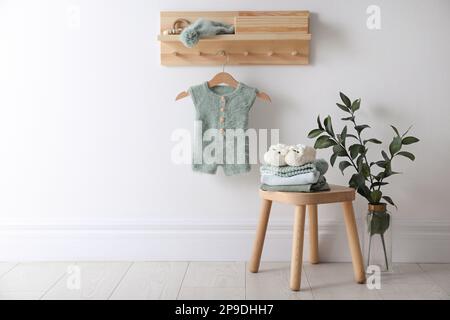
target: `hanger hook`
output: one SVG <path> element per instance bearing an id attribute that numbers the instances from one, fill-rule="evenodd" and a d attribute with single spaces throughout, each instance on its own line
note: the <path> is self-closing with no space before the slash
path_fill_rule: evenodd
<path id="1" fill-rule="evenodd" d="M 225 72 L 225 67 L 229 62 L 229 56 L 225 50 L 221 50 L 216 54 L 220 55 L 219 54 L 222 56 L 225 56 L 226 57 L 225 61 L 222 65 L 222 72 Z"/>

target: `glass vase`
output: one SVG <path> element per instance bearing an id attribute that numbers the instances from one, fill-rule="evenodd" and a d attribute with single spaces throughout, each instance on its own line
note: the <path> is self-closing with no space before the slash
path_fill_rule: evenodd
<path id="1" fill-rule="evenodd" d="M 388 272 L 392 270 L 392 238 L 391 215 L 386 208 L 386 204 L 369 204 L 366 219 L 366 229 L 364 241 L 365 247 L 365 257 L 366 267 L 372 266 L 374 265 L 379 267 L 382 272 Z"/>

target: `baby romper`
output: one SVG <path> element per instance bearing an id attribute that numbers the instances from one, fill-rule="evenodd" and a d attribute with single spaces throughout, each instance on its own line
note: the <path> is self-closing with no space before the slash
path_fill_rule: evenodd
<path id="1" fill-rule="evenodd" d="M 242 83 L 238 84 L 237 88 L 226 86 L 218 86 L 210 88 L 207 82 L 189 88 L 189 92 L 194 104 L 196 111 L 196 123 L 201 126 L 193 140 L 193 158 L 192 169 L 199 172 L 215 174 L 218 166 L 222 166 L 226 175 L 234 175 L 250 171 L 248 136 L 243 136 L 238 137 L 232 135 L 234 129 L 238 129 L 235 133 L 241 133 L 246 131 L 248 126 L 248 113 L 256 98 L 257 90 Z M 211 149 L 217 152 L 212 152 L 216 159 L 213 161 L 206 157 Z M 206 139 L 210 132 L 217 133 L 214 138 Z M 211 145 L 221 140 L 222 144 Z M 218 148 L 210 148 L 218 145 Z M 232 157 L 234 161 L 230 161 Z"/>

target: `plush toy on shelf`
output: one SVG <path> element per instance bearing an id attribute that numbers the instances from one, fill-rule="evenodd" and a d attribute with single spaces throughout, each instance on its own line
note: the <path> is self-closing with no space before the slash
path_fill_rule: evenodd
<path id="1" fill-rule="evenodd" d="M 199 19 L 187 27 L 181 32 L 180 37 L 181 42 L 188 48 L 192 48 L 199 42 L 200 38 L 223 34 L 233 34 L 235 29 L 233 25 L 231 25 L 220 22 L 203 19 Z"/>

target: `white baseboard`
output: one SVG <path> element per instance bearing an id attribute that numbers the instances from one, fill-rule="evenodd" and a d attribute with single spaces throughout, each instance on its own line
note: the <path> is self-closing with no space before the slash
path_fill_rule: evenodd
<path id="1" fill-rule="evenodd" d="M 450 263 L 450 220 L 446 219 L 433 220 L 423 219 L 403 219 L 394 223 L 393 233 L 394 237 L 393 246 L 393 260 L 399 262 L 412 262 L 435 263 Z"/>
<path id="2" fill-rule="evenodd" d="M 255 230 L 255 221 L 234 223 L 211 223 L 207 222 L 185 223 L 180 222 L 135 224 L 131 223 L 111 224 L 55 225 L 0 225 L 0 261 L 94 261 L 105 260 L 109 261 L 138 260 L 175 260 L 246 261 L 250 256 Z M 394 221 L 393 232 L 393 260 L 400 262 L 450 262 L 450 221 L 408 220 Z M 325 261 L 341 262 L 350 261 L 344 223 L 340 221 L 320 221 L 319 226 L 320 260 Z M 264 247 L 263 260 L 270 261 L 290 261 L 291 242 L 291 223 L 275 222 L 270 224 Z M 307 261 L 309 250 L 308 232 L 306 226 L 305 234 L 304 255 Z"/>

